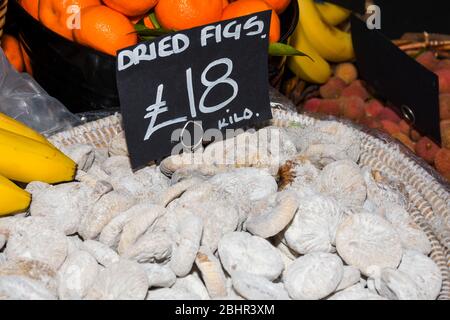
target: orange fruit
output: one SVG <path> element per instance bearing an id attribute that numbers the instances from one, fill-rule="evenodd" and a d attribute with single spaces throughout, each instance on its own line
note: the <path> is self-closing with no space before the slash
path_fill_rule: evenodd
<path id="1" fill-rule="evenodd" d="M 81 10 L 82 28 L 73 31 L 75 41 L 81 44 L 103 52 L 107 54 L 115 56 L 117 51 L 123 48 L 137 44 L 138 38 L 133 25 L 127 17 L 120 13 L 106 6 L 100 5 L 102 6 L 94 6 L 85 8 Z"/>
<path id="2" fill-rule="evenodd" d="M 39 14 L 39 0 L 19 0 L 19 4 L 32 16 L 37 20 L 40 18 L 38 18 Z"/>
<path id="3" fill-rule="evenodd" d="M 105 5 L 128 16 L 136 16 L 144 14 L 154 7 L 159 0 L 103 0 Z"/>
<path id="4" fill-rule="evenodd" d="M 156 16 L 159 22 L 164 28 L 176 30 L 180 30 L 187 29 L 216 22 L 221 20 L 223 8 L 223 0 L 159 0 L 159 1 L 155 8 Z"/>
<path id="5" fill-rule="evenodd" d="M 4 52 L 6 57 L 10 63 L 18 72 L 22 72 L 24 68 L 24 63 L 22 53 L 21 53 L 19 41 L 14 37 L 10 35 L 6 34 L 2 37 L 1 42 L 1 48 L 2 48 Z"/>
<path id="6" fill-rule="evenodd" d="M 150 29 L 155 29 L 155 28 L 152 21 L 151 20 L 148 15 L 144 14 L 139 16 L 130 18 L 130 21 L 134 24 L 138 24 L 142 19 L 145 26 Z"/>
<path id="7" fill-rule="evenodd" d="M 224 8 L 229 5 L 229 1 L 228 0 L 224 0 L 222 1 L 223 3 L 223 8 Z"/>
<path id="8" fill-rule="evenodd" d="M 280 37 L 280 20 L 277 14 L 265 1 L 261 0 L 240 0 L 229 4 L 223 11 L 222 20 L 234 19 L 239 17 L 244 16 L 263 11 L 272 10 L 272 14 L 271 21 L 269 38 L 270 42 L 275 42 L 279 41 Z"/>
<path id="9" fill-rule="evenodd" d="M 100 5 L 100 0 L 40 0 L 39 5 L 39 20 L 48 28 L 62 36 L 70 40 L 73 40 L 72 32 L 74 28 L 69 27 L 74 18 L 75 13 L 68 8 L 73 5 L 77 6 L 81 9 L 91 6 Z M 83 22 L 80 18 L 81 26 Z"/>
<path id="10" fill-rule="evenodd" d="M 292 0 L 263 0 L 267 3 L 279 14 L 283 13 L 289 5 L 291 1 Z"/>
<path id="11" fill-rule="evenodd" d="M 129 16 L 129 20 L 130 20 L 132 24 L 136 24 L 140 22 L 145 16 L 146 15 L 138 15 L 140 16 L 130 17 Z"/>

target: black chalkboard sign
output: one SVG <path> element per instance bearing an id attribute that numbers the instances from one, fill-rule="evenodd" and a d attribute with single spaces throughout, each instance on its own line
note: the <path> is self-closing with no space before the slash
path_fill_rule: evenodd
<path id="1" fill-rule="evenodd" d="M 353 15 L 351 21 L 353 42 L 358 68 L 363 79 L 367 81 L 376 91 L 400 109 L 401 113 L 410 119 L 421 132 L 440 142 L 439 121 L 439 90 L 438 77 L 401 50 L 394 44 L 379 30 L 368 30 L 366 22 Z"/>
<path id="2" fill-rule="evenodd" d="M 245 127 L 272 118 L 268 90 L 268 43 L 271 11 L 267 11 L 248 16 L 174 33 L 118 51 L 117 80 L 123 121 L 132 167 L 136 169 L 145 165 L 151 161 L 160 159 L 179 150 L 181 135 L 187 130 L 200 127 L 203 131 L 214 129 L 224 132 L 229 129 L 236 129 Z"/>

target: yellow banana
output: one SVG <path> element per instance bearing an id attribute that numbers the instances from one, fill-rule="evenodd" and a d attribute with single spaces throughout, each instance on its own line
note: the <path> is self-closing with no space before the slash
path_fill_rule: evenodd
<path id="1" fill-rule="evenodd" d="M 6 130 L 16 134 L 21 135 L 26 137 L 46 144 L 50 144 L 45 137 L 18 121 L 0 112 L 0 129 Z"/>
<path id="2" fill-rule="evenodd" d="M 0 175 L 0 216 L 6 215 L 25 211 L 29 206 L 31 201 L 31 195 L 24 190 L 20 188 L 13 183 L 11 181 Z"/>
<path id="3" fill-rule="evenodd" d="M 58 150 L 48 145 L 8 131 L 0 129 L 0 174 L 11 180 L 27 183 L 34 181 L 40 181 L 48 183 L 59 183 L 73 180 L 76 172 L 76 165 L 73 161 Z"/>
<path id="4" fill-rule="evenodd" d="M 349 18 L 351 11 L 337 5 L 327 2 L 321 3 L 315 3 L 320 15 L 325 22 L 332 26 L 336 26 L 340 24 Z"/>
<path id="5" fill-rule="evenodd" d="M 331 69 L 329 63 L 323 59 L 311 45 L 305 36 L 304 31 L 300 24 L 295 31 L 291 39 L 291 45 L 295 47 L 298 50 L 308 55 L 311 59 L 307 57 L 294 56 L 288 58 L 288 68 L 303 80 L 314 83 L 322 84 L 328 81 L 331 75 Z"/>
<path id="6" fill-rule="evenodd" d="M 325 59 L 332 62 L 342 62 L 352 60 L 354 57 L 354 53 L 351 34 L 343 31 L 335 27 L 330 26 L 323 21 L 314 3 L 314 0 L 298 0 L 300 11 L 300 23 L 303 27 L 306 37 L 319 54 Z"/>

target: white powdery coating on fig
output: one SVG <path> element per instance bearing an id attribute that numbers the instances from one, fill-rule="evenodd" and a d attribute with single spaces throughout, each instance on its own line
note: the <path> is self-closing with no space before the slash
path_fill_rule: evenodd
<path id="1" fill-rule="evenodd" d="M 428 300 L 435 300 L 439 295 L 443 281 L 441 272 L 439 268 L 433 260 L 419 252 L 410 250 L 406 250 L 404 254 L 400 265 L 398 269 L 406 274 L 416 283 L 424 298 Z"/>
<path id="2" fill-rule="evenodd" d="M 266 171 L 254 168 L 244 168 L 240 169 L 237 169 L 224 173 L 216 175 L 208 181 L 215 187 L 215 190 L 227 198 L 244 201 L 256 201 L 261 200 L 277 192 L 278 187 L 275 179 Z"/>
<path id="3" fill-rule="evenodd" d="M 20 221 L 20 223 L 16 223 L 13 228 L 6 246 L 5 253 L 9 260 L 36 260 L 44 263 L 48 265 L 54 270 L 58 270 L 66 258 L 68 249 L 67 240 L 64 233 L 55 227 L 42 217 L 30 217 Z"/>
<path id="4" fill-rule="evenodd" d="M 79 250 L 70 254 L 58 272 L 59 280 L 58 292 L 60 299 L 69 300 L 79 300 L 83 299 L 89 289 L 96 279 L 100 268 L 95 259 L 87 252 Z"/>
<path id="5" fill-rule="evenodd" d="M 407 202 L 405 195 L 399 190 L 398 183 L 397 181 L 389 181 L 389 179 L 383 175 L 383 173 L 378 171 L 374 171 L 369 167 L 362 167 L 362 174 L 366 183 L 367 191 L 367 201 L 371 203 L 375 207 L 384 207 L 397 206 L 402 207 L 406 206 Z"/>
<path id="6" fill-rule="evenodd" d="M 15 215 L 13 216 L 4 217 L 0 218 L 0 235 L 3 235 L 7 240 L 17 222 L 18 223 L 19 223 L 25 219 L 25 217 Z"/>
<path id="7" fill-rule="evenodd" d="M 90 195 L 92 190 L 80 183 L 68 183 L 55 186 L 52 186 L 38 192 L 33 196 L 33 200 L 30 207 L 30 212 L 32 216 L 43 217 L 47 218 L 50 222 L 65 232 L 66 235 L 70 235 L 76 233 L 82 216 L 86 214 L 90 208 Z"/>
<path id="8" fill-rule="evenodd" d="M 357 268 L 350 266 L 344 266 L 344 270 L 342 279 L 337 288 L 336 291 L 340 291 L 350 287 L 354 285 L 359 282 L 361 278 L 361 274 L 359 270 Z"/>
<path id="9" fill-rule="evenodd" d="M 4 245 L 5 246 L 7 239 L 5 235 L 1 234 L 0 235 L 0 250 L 3 249 Z"/>
<path id="10" fill-rule="evenodd" d="M 110 143 L 108 147 L 108 151 L 111 156 L 128 156 L 128 150 L 126 141 L 125 137 L 125 133 L 126 132 L 122 131 L 113 138 Z"/>
<path id="11" fill-rule="evenodd" d="M 83 242 L 78 236 L 79 235 L 76 235 L 72 236 L 68 236 L 66 237 L 68 245 L 68 248 L 67 255 L 69 255 L 76 251 L 80 250 Z"/>
<path id="12" fill-rule="evenodd" d="M 291 171 L 292 177 L 293 175 L 293 180 L 290 184 L 288 188 L 296 190 L 301 189 L 305 187 L 312 187 L 315 181 L 320 173 L 319 169 L 312 164 L 309 160 L 299 159 L 294 162 Z"/>
<path id="13" fill-rule="evenodd" d="M 200 271 L 201 275 L 209 294 L 210 298 L 219 298 L 227 296 L 226 278 L 219 261 L 213 254 L 208 247 L 201 247 L 197 255 L 196 260 L 196 265 Z"/>
<path id="14" fill-rule="evenodd" d="M 123 156 L 112 156 L 114 157 L 107 158 L 101 165 L 101 169 L 106 173 L 109 175 L 121 173 L 121 174 L 126 175 L 132 174 L 132 170 L 129 157 Z"/>
<path id="15" fill-rule="evenodd" d="M 282 283 L 274 283 L 261 276 L 256 275 L 244 272 L 235 272 L 232 276 L 232 281 L 234 289 L 243 297 L 249 300 L 290 300 L 289 296 L 287 292 Z"/>
<path id="16" fill-rule="evenodd" d="M 194 170 L 207 168 L 210 172 L 241 167 L 263 168 L 271 172 L 271 174 L 276 175 L 279 165 L 289 158 L 294 156 L 296 152 L 295 146 L 286 134 L 280 128 L 264 128 L 255 133 L 247 132 L 240 134 L 233 138 L 212 143 L 204 149 L 190 154 L 184 153 L 180 155 L 172 156 L 164 160 L 161 165 L 161 171 L 169 175 L 181 169 L 189 169 Z"/>
<path id="17" fill-rule="evenodd" d="M 145 234 L 138 239 L 134 244 L 130 246 L 125 250 L 121 256 L 127 259 L 133 260 L 142 263 L 148 262 L 152 263 L 155 262 L 160 263 L 170 259 L 172 253 L 173 245 L 173 241 L 169 234 L 162 232 L 153 232 L 152 230 L 148 230 Z"/>
<path id="18" fill-rule="evenodd" d="M 112 219 L 103 229 L 99 237 L 99 241 L 107 246 L 116 250 L 119 243 L 121 234 L 124 227 L 132 218 L 141 214 L 142 214 L 142 211 L 138 209 L 144 209 L 146 208 L 139 205 L 135 205 Z"/>
<path id="19" fill-rule="evenodd" d="M 381 273 L 374 278 L 369 278 L 368 286 L 372 287 L 374 284 L 376 292 L 382 296 L 387 298 L 391 300 L 422 300 L 425 298 L 416 283 L 412 279 L 412 278 L 402 271 L 389 268 L 381 269 Z"/>
<path id="20" fill-rule="evenodd" d="M 60 150 L 67 156 L 73 160 L 77 165 L 78 170 L 88 171 L 93 164 L 95 159 L 95 154 L 94 149 L 91 145 L 77 144 L 66 146 L 61 146 Z"/>
<path id="21" fill-rule="evenodd" d="M 318 300 L 326 297 L 335 291 L 342 279 L 344 271 L 342 260 L 336 255 L 325 253 L 311 253 L 299 258 L 293 263 L 290 266 L 283 275 L 283 280 L 286 288 L 291 298 L 297 300 Z"/>
<path id="22" fill-rule="evenodd" d="M 339 254 L 347 264 L 358 268 L 364 275 L 369 276 L 373 273 L 384 268 L 395 268 L 399 265 L 403 252 L 399 236 L 390 223 L 377 215 L 364 213 L 349 216 L 339 225 L 336 235 L 336 247 Z"/>
<path id="23" fill-rule="evenodd" d="M 360 285 L 361 284 L 357 284 L 337 293 L 330 297 L 328 300 L 387 300 L 387 299 L 374 293 Z"/>
<path id="24" fill-rule="evenodd" d="M 336 201 L 332 198 L 318 194 L 309 189 L 305 189 L 299 193 L 299 206 L 296 214 L 292 222 L 287 229 L 284 236 L 290 248 L 300 254 L 305 254 L 313 252 L 334 252 L 334 247 L 337 227 L 342 220 L 343 216 L 342 210 Z"/>
<path id="25" fill-rule="evenodd" d="M 208 291 L 205 285 L 200 278 L 197 273 L 192 273 L 186 276 L 187 277 L 178 278 L 176 282 L 172 287 L 172 288 L 177 289 L 183 289 L 200 297 L 201 300 L 209 300 L 211 299 L 209 295 Z"/>
<path id="26" fill-rule="evenodd" d="M 134 173 L 124 173 L 121 171 L 113 173 L 109 179 L 110 184 L 111 183 L 115 190 L 131 194 L 135 198 L 139 201 L 150 201 L 154 203 L 158 202 L 159 198 L 169 187 L 170 180 L 160 172 L 160 170 L 155 166 L 150 167 L 146 167 Z"/>
<path id="27" fill-rule="evenodd" d="M 116 216 L 130 208 L 135 204 L 135 199 L 129 194 L 122 192 L 113 191 L 102 196 L 93 206 L 90 212 L 82 219 L 78 232 L 84 240 L 95 239 L 101 232 L 106 225 Z"/>
<path id="28" fill-rule="evenodd" d="M 271 202 L 267 201 L 267 207 L 258 214 L 250 216 L 245 223 L 245 227 L 250 233 L 264 238 L 268 238 L 274 236 L 283 230 L 292 220 L 299 206 L 299 202 L 297 199 L 297 193 L 290 191 L 284 191 L 277 194 L 275 201 Z"/>
<path id="29" fill-rule="evenodd" d="M 2 252 L 0 252 L 0 265 L 2 265 L 6 263 L 7 262 L 7 258 L 5 254 Z"/>
<path id="30" fill-rule="evenodd" d="M 32 260 L 10 260 L 12 261 L 7 261 L 1 266 L 0 271 L 0 276 L 22 276 L 38 281 L 44 285 L 52 294 L 56 294 L 57 290 L 57 277 L 56 271 L 46 264 L 38 261 Z"/>
<path id="31" fill-rule="evenodd" d="M 166 288 L 170 287 L 175 283 L 177 279 L 175 274 L 168 266 L 164 265 L 148 263 L 142 264 L 141 265 L 144 269 L 147 275 L 149 286 L 150 288 L 157 287 Z"/>
<path id="32" fill-rule="evenodd" d="M 137 205 L 128 210 L 133 210 L 141 212 L 138 214 L 134 214 L 128 222 L 124 225 L 118 246 L 118 253 L 122 254 L 132 245 L 136 242 L 138 238 L 144 234 L 148 229 L 154 225 L 159 218 L 167 213 L 167 211 L 164 207 L 155 205 L 149 202 L 145 202 Z"/>
<path id="33" fill-rule="evenodd" d="M 425 232 L 413 222 L 409 223 L 411 224 L 405 225 L 400 225 L 394 226 L 401 240 L 402 245 L 405 250 L 415 250 L 427 255 L 431 252 L 432 248 L 431 243 L 428 238 Z"/>
<path id="34" fill-rule="evenodd" d="M 177 232 L 178 230 L 178 241 L 173 250 L 171 259 L 169 263 L 170 267 L 178 277 L 184 277 L 190 272 L 195 261 L 196 256 L 200 247 L 200 242 L 202 237 L 203 225 L 203 220 L 199 217 L 192 214 L 188 214 L 178 221 Z"/>
<path id="35" fill-rule="evenodd" d="M 92 300 L 141 300 L 145 299 L 149 287 L 146 273 L 142 266 L 135 262 L 126 260 L 121 260 L 100 271 L 96 280 L 87 293 L 86 298 Z"/>
<path id="36" fill-rule="evenodd" d="M 359 159 L 361 152 L 361 143 L 360 139 L 354 130 L 340 123 L 333 121 L 321 121 L 316 124 L 303 129 L 294 128 L 286 129 L 288 134 L 294 142 L 301 155 L 308 158 L 313 163 L 321 166 L 325 166 L 335 161 L 349 159 L 355 162 Z"/>
<path id="37" fill-rule="evenodd" d="M 360 169 L 354 162 L 347 160 L 342 160 L 331 163 L 324 168 L 320 174 L 316 182 L 316 187 L 319 192 L 332 197 L 345 209 L 358 212 L 362 207 L 366 199 L 366 185 Z"/>
<path id="38" fill-rule="evenodd" d="M 178 204 L 174 206 L 173 210 L 179 210 L 186 209 L 202 219 L 203 223 L 203 233 L 201 243 L 201 245 L 209 247 L 213 252 L 217 250 L 218 243 L 224 234 L 236 230 L 239 222 L 239 213 L 233 205 L 226 201 L 208 197 L 202 201 L 198 201 L 193 196 L 192 192 L 184 194 L 183 196 Z"/>
<path id="39" fill-rule="evenodd" d="M 44 284 L 38 281 L 22 276 L 0 276 L 0 300 L 57 300 L 56 296 L 47 289 Z"/>
<path id="40" fill-rule="evenodd" d="M 194 186 L 199 185 L 203 182 L 203 180 L 195 177 L 180 181 L 175 184 L 171 186 L 161 194 L 160 193 L 159 199 L 157 203 L 165 207 L 174 200 L 182 195 L 185 191 Z"/>
<path id="41" fill-rule="evenodd" d="M 51 187 L 51 185 L 43 182 L 38 181 L 34 181 L 32 182 L 31 182 L 27 185 L 25 190 L 30 193 L 33 197 L 33 198 L 35 197 L 41 192 Z"/>
<path id="42" fill-rule="evenodd" d="M 119 255 L 113 250 L 107 246 L 97 241 L 93 240 L 88 240 L 83 242 L 80 246 L 80 250 L 86 251 L 87 252 L 94 257 L 97 262 L 103 266 L 107 267 L 119 261 Z"/>
<path id="43" fill-rule="evenodd" d="M 218 251 L 222 264 L 226 271 L 231 275 L 235 272 L 242 271 L 265 277 L 269 280 L 273 280 L 279 277 L 284 268 L 284 264 L 280 252 L 265 239 L 242 232 L 233 232 L 225 235 L 219 242 Z"/>
<path id="44" fill-rule="evenodd" d="M 427 234 L 418 226 L 415 223 L 411 218 L 406 210 L 402 207 L 398 205 L 388 205 L 383 208 L 379 213 L 383 215 L 387 221 L 391 223 L 397 232 L 400 238 L 402 245 L 405 250 L 415 250 L 427 255 L 431 252 L 432 248 L 431 243 L 428 238 Z"/>

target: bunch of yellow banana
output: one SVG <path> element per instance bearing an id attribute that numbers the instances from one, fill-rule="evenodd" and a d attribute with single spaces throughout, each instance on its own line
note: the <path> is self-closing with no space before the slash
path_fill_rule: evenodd
<path id="1" fill-rule="evenodd" d="M 336 27 L 350 17 L 350 11 L 330 3 L 317 3 L 313 0 L 298 0 L 300 11 L 300 19 L 297 27 L 291 40 L 291 45 L 306 54 L 311 58 L 295 56 L 289 58 L 288 63 L 289 68 L 298 76 L 306 81 L 322 84 L 326 82 L 331 75 L 331 68 L 329 62 L 337 63 L 352 60 L 354 57 L 354 53 L 351 34 Z"/>
<path id="2" fill-rule="evenodd" d="M 27 209 L 31 201 L 31 196 L 25 191 L 9 180 L 25 183 L 35 181 L 40 181 L 48 183 L 59 183 L 73 180 L 76 170 L 76 164 L 70 159 L 52 145 L 41 135 L 17 121 L 1 113 L 0 114 L 0 216 L 23 211 Z"/>

